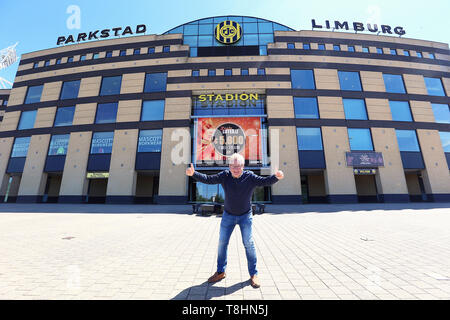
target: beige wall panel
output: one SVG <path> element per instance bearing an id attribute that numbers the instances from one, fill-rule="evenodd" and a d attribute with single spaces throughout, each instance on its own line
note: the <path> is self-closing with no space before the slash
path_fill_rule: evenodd
<path id="1" fill-rule="evenodd" d="M 30 140 L 27 156 L 24 167 L 18 195 L 22 196 L 44 195 L 47 174 L 43 172 L 47 154 L 50 138 L 50 134 L 45 134 L 43 135 L 33 135 Z"/>
<path id="2" fill-rule="evenodd" d="M 177 159 L 172 159 L 172 153 L 175 147 L 181 143 L 180 141 L 172 141 L 171 138 L 173 132 L 178 129 L 185 130 L 186 134 L 190 132 L 190 128 L 186 127 L 187 128 L 163 128 L 163 137 L 161 154 L 161 158 L 159 190 L 159 196 L 186 196 L 188 193 L 187 184 L 188 178 L 185 173 L 186 171 L 187 163 L 190 162 L 191 148 L 191 144 L 190 133 L 185 139 L 185 144 L 187 148 L 185 156 L 187 161 L 180 161 L 180 163 L 176 163 Z"/>
<path id="3" fill-rule="evenodd" d="M 403 74 L 403 77 L 407 93 L 412 94 L 422 94 L 427 95 L 428 93 L 425 84 L 424 79 L 422 75 Z"/>
<path id="4" fill-rule="evenodd" d="M 34 128 L 52 127 L 53 125 L 57 107 L 47 107 L 45 108 L 39 108 L 37 111 L 36 119 L 35 121 Z"/>
<path id="5" fill-rule="evenodd" d="M 376 178 L 379 194 L 407 194 L 408 192 L 400 152 L 398 146 L 395 129 L 391 128 L 372 128 L 371 131 L 374 147 L 374 151 L 383 153 L 384 166 L 378 168 Z"/>
<path id="6" fill-rule="evenodd" d="M 323 69 L 317 68 L 315 69 L 314 70 L 314 74 L 316 86 L 317 89 L 340 90 L 340 86 L 338 77 L 338 73 L 336 69 Z"/>
<path id="7" fill-rule="evenodd" d="M 86 104 L 77 104 L 75 110 L 73 121 L 73 125 L 87 124 L 91 124 L 94 123 L 97 105 L 97 103 L 90 103 Z"/>
<path id="8" fill-rule="evenodd" d="M 41 98 L 41 102 L 59 100 L 61 88 L 62 88 L 62 81 L 59 81 L 55 82 L 50 82 L 45 83 L 43 89 Z"/>
<path id="9" fill-rule="evenodd" d="M 110 171 L 108 182 L 107 193 L 108 196 L 131 196 L 135 194 L 136 186 L 136 181 L 137 175 L 135 169 L 135 164 L 138 136 L 138 129 L 126 129 L 124 130 L 115 130 L 113 146 L 111 158 Z"/>
<path id="10" fill-rule="evenodd" d="M 385 86 L 382 74 L 382 72 L 362 71 L 360 71 L 361 80 L 364 92 L 365 91 L 385 92 Z"/>
<path id="11" fill-rule="evenodd" d="M 269 137 L 271 165 L 272 170 L 278 169 L 283 171 L 284 175 L 284 179 L 272 185 L 272 195 L 301 195 L 301 185 L 299 165 L 296 127 L 292 126 L 271 126 L 269 130 Z"/>
<path id="12" fill-rule="evenodd" d="M 19 87 L 13 88 L 11 89 L 9 98 L 8 102 L 8 106 L 11 106 L 24 104 L 27 91 L 27 87 L 25 86 L 21 87 Z"/>
<path id="13" fill-rule="evenodd" d="M 439 133 L 437 130 L 431 130 L 417 129 L 417 134 L 423 158 L 425 165 L 425 169 L 422 174 L 426 192 L 435 194 L 444 193 L 450 193 L 450 176 Z"/>
<path id="14" fill-rule="evenodd" d="M 392 116 L 388 100 L 384 99 L 366 98 L 365 101 L 369 120 L 392 120 Z"/>
<path id="15" fill-rule="evenodd" d="M 325 183 L 328 196 L 329 195 L 356 195 L 356 186 L 352 167 L 346 167 L 345 151 L 346 152 L 350 151 L 347 128 L 343 127 L 328 127 L 324 126 L 322 129 L 322 138 L 327 168 L 324 172 Z"/>
<path id="16" fill-rule="evenodd" d="M 435 119 L 433 111 L 431 105 L 431 103 L 427 101 L 417 101 L 411 100 L 409 102 L 414 121 L 421 122 L 435 122 Z"/>
<path id="17" fill-rule="evenodd" d="M 1 176 L 0 185 L 0 195 L 4 195 L 6 194 L 6 190 L 9 178 L 9 174 L 6 174 L 6 171 L 9 159 L 11 154 L 14 141 L 14 137 L 8 137 L 6 138 L 0 138 L 0 178 Z"/>
<path id="18" fill-rule="evenodd" d="M 345 119 L 345 115 L 344 111 L 342 98 L 338 97 L 331 97 L 319 96 L 318 98 L 317 96 L 319 110 L 320 118 L 327 119 L 325 118 L 332 119 Z"/>
<path id="19" fill-rule="evenodd" d="M 288 68 L 266 68 L 266 74 L 269 75 L 290 75 L 290 69 Z"/>
<path id="20" fill-rule="evenodd" d="M 118 110 L 117 115 L 116 122 L 128 122 L 139 121 L 140 119 L 141 110 L 142 104 L 142 100 L 120 100 L 118 104 Z"/>
<path id="21" fill-rule="evenodd" d="M 266 98 L 267 110 L 267 114 L 269 118 L 294 118 L 294 113 L 293 98 L 289 96 L 267 96 Z"/>
<path id="22" fill-rule="evenodd" d="M 96 76 L 98 77 L 93 77 L 85 78 L 81 79 L 79 91 L 78 98 L 94 96 L 98 96 L 99 95 L 102 77 L 100 76 Z"/>
<path id="23" fill-rule="evenodd" d="M 122 79 L 120 94 L 137 93 L 142 93 L 144 88 L 145 74 L 145 72 L 140 72 L 142 73 L 137 73 L 123 74 Z"/>
<path id="24" fill-rule="evenodd" d="M 4 118 L 3 119 L 0 125 L 0 132 L 3 131 L 7 131 L 16 130 L 19 122 L 21 111 L 14 111 L 12 112 L 5 112 Z"/>
<path id="25" fill-rule="evenodd" d="M 169 70 L 168 73 L 168 77 L 186 77 L 191 76 L 192 72 L 192 70 L 187 69 L 185 70 Z"/>
<path id="26" fill-rule="evenodd" d="M 88 159 L 90 151 L 92 132 L 71 132 L 66 158 L 62 179 L 60 191 L 60 196 L 70 196 L 68 195 L 77 196 L 86 195 L 87 191 L 88 180 L 86 177 L 86 171 Z"/>
<path id="27" fill-rule="evenodd" d="M 449 95 L 450 97 L 450 78 L 444 78 L 446 77 L 440 79 L 442 79 L 442 84 L 443 82 L 444 89 L 448 97 Z"/>
<path id="28" fill-rule="evenodd" d="M 182 119 L 188 119 L 191 114 L 191 110 L 192 102 L 190 97 L 185 97 L 181 98 L 165 98 L 164 117 L 165 120 Z"/>

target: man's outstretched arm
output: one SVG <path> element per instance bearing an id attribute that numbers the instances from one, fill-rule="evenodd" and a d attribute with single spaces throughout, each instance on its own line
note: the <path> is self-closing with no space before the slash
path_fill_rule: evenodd
<path id="1" fill-rule="evenodd" d="M 187 169 L 186 170 L 186 175 L 191 176 L 198 181 L 207 184 L 218 184 L 222 183 L 224 175 L 223 171 L 217 174 L 209 175 L 203 174 L 196 171 L 195 170 L 192 163 L 191 163 L 189 168 Z"/>
<path id="2" fill-rule="evenodd" d="M 257 186 L 269 186 L 275 183 L 284 178 L 284 175 L 282 171 L 280 170 L 276 170 L 276 173 L 273 175 L 266 177 L 259 176 L 253 173 L 253 178 Z"/>

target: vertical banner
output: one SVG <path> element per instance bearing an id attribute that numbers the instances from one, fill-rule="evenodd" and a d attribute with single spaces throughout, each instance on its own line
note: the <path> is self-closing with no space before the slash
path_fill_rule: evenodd
<path id="1" fill-rule="evenodd" d="M 227 165 L 226 159 L 234 153 L 238 153 L 242 154 L 249 165 L 262 165 L 263 156 L 262 143 L 261 117 L 243 117 L 241 118 L 198 118 L 196 128 L 196 150 L 195 161 L 197 165 Z"/>

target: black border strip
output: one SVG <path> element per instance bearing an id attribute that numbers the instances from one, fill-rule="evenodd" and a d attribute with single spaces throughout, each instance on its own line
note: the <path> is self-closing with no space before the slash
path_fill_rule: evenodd
<path id="1" fill-rule="evenodd" d="M 274 36 L 274 42 L 288 42 L 321 43 L 338 44 L 357 45 L 388 48 L 412 50 L 422 52 L 420 51 L 435 53 L 439 53 L 443 54 L 450 55 L 450 50 L 446 49 L 424 46 L 420 46 L 408 44 L 404 44 L 392 42 L 381 41 L 340 38 L 309 37 L 295 36 Z M 397 38 L 393 38 L 394 41 Z"/>
<path id="2" fill-rule="evenodd" d="M 178 39 L 156 40 L 152 41 L 136 42 L 132 42 L 121 44 L 117 44 L 105 46 L 92 47 L 67 51 L 56 53 L 44 55 L 32 58 L 22 59 L 19 64 L 20 65 L 53 59 L 72 56 L 82 54 L 94 53 L 106 51 L 110 51 L 128 49 L 133 48 L 151 47 L 169 45 L 183 45 L 183 38 Z M 45 49 L 50 50 L 62 48 L 68 46 L 61 46 L 49 49 Z"/>
<path id="3" fill-rule="evenodd" d="M 335 69 L 343 71 L 372 71 L 396 74 L 414 74 L 433 77 L 443 77 L 450 78 L 450 72 L 435 71 L 422 69 L 398 67 L 368 65 L 319 62 L 303 62 L 281 61 L 254 61 L 250 62 L 231 62 L 187 63 L 164 65 L 118 68 L 62 75 L 22 81 L 15 81 L 13 87 L 14 88 L 25 86 L 29 86 L 40 85 L 49 82 L 76 80 L 84 78 L 99 76 L 112 76 L 133 73 L 145 72 L 149 73 L 156 72 L 165 72 L 173 70 L 190 70 L 203 69 L 232 68 L 275 68 L 308 69 L 318 68 Z M 232 82 L 235 76 L 228 76 L 227 81 Z M 210 77 L 212 82 L 216 77 Z M 198 77 L 192 77 L 194 80 Z"/>
<path id="4" fill-rule="evenodd" d="M 307 55 L 330 56 L 341 57 L 358 58 L 362 58 L 384 60 L 390 60 L 408 62 L 420 63 L 437 65 L 450 66 L 450 61 L 448 60 L 431 59 L 408 56 L 395 55 L 379 54 L 375 53 L 353 52 L 344 51 L 326 50 L 316 50 L 294 49 L 289 49 L 286 48 L 282 49 L 268 49 L 268 55 Z"/>
<path id="5" fill-rule="evenodd" d="M 169 52 L 165 52 L 150 54 L 144 54 L 124 56 L 118 56 L 114 57 L 93 59 L 81 61 L 51 65 L 46 67 L 34 68 L 18 71 L 17 70 L 16 76 L 20 76 L 38 73 L 78 67 L 94 65 L 105 63 L 114 63 L 126 61 L 144 60 L 149 59 L 169 58 L 188 57 L 190 53 L 187 51 L 173 51 Z"/>

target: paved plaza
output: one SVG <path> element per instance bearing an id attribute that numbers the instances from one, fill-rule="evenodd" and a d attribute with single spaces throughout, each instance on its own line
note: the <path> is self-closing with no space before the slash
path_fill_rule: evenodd
<path id="1" fill-rule="evenodd" d="M 245 253 L 238 226 L 234 231 L 229 244 L 227 275 L 226 279 L 211 285 L 205 281 L 215 272 L 220 220 L 220 215 L 203 216 L 192 213 L 192 206 L 130 205 L 4 204 L 0 205 L 0 299 L 232 299 L 281 299 L 285 300 L 314 299 L 450 299 L 450 203 L 363 204 L 337 205 L 268 205 L 264 214 L 254 216 L 254 234 L 261 287 L 256 290 L 250 286 Z"/>

